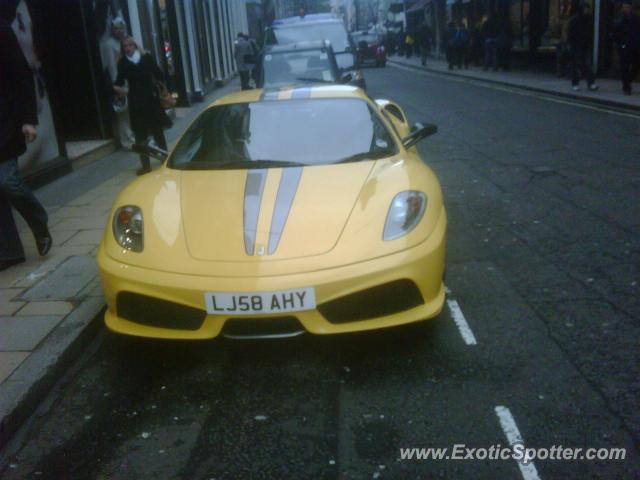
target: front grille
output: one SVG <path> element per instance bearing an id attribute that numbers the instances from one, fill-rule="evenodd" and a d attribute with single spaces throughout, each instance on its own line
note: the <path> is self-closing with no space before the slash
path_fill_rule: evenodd
<path id="1" fill-rule="evenodd" d="M 149 326 L 162 328 L 184 330 L 198 330 L 202 325 L 206 316 L 206 311 L 160 299 L 130 292 L 120 292 L 117 297 L 117 308 L 118 316 L 136 323 Z"/>
<path id="2" fill-rule="evenodd" d="M 305 330 L 297 318 L 292 316 L 285 316 L 281 317 L 245 318 L 234 318 L 228 319 L 225 323 L 222 331 L 222 335 L 237 337 L 248 336 L 286 336 L 302 332 Z"/>
<path id="3" fill-rule="evenodd" d="M 370 319 L 390 315 L 411 309 L 424 303 L 422 296 L 416 285 L 411 280 L 403 279 L 370 288 L 336 299 L 318 306 L 320 313 L 331 323 L 337 324 Z"/>

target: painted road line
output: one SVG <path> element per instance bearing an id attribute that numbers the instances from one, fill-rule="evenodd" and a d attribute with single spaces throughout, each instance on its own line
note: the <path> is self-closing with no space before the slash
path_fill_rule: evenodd
<path id="1" fill-rule="evenodd" d="M 503 406 L 495 406 L 495 412 L 498 417 L 501 427 L 512 449 L 517 444 L 524 445 L 524 441 L 521 435 L 513 417 L 509 409 Z M 525 464 L 522 460 L 518 460 L 517 463 L 524 480 L 540 480 L 540 478 L 534 464 L 530 461 Z"/>
<path id="2" fill-rule="evenodd" d="M 458 328 L 464 340 L 467 345 L 476 345 L 477 341 L 464 316 L 457 301 L 455 300 L 447 300 L 447 304 L 451 313 L 452 317 Z"/>

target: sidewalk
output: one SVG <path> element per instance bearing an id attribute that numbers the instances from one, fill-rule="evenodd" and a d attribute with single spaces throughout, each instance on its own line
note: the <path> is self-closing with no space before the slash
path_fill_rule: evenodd
<path id="1" fill-rule="evenodd" d="M 33 236 L 20 216 L 16 215 L 28 262 L 0 272 L 0 449 L 5 444 L 35 408 L 68 365 L 82 352 L 83 348 L 102 325 L 102 312 L 105 304 L 99 281 L 95 257 L 115 196 L 124 186 L 135 178 L 139 162 L 135 153 L 119 151 L 52 182 L 35 193 L 49 212 L 49 226 L 54 242 L 51 252 L 45 257 L 38 256 Z M 168 143 L 173 143 L 191 120 L 213 100 L 239 88 L 235 81 L 208 94 L 203 102 L 186 109 L 178 109 L 174 127 L 167 132 Z"/>
<path id="2" fill-rule="evenodd" d="M 640 111 L 640 84 L 636 81 L 632 96 L 623 95 L 621 81 L 617 79 L 597 79 L 596 82 L 600 87 L 598 91 L 592 92 L 587 90 L 585 81 L 581 81 L 581 90 L 575 93 L 571 88 L 571 81 L 567 78 L 559 78 L 549 72 L 536 72 L 517 70 L 507 72 L 501 71 L 484 71 L 481 67 L 471 66 L 467 69 L 459 69 L 449 70 L 446 61 L 437 59 L 429 58 L 426 67 L 421 66 L 419 57 L 413 56 L 409 58 L 397 56 L 388 57 L 389 64 L 425 70 L 431 72 L 482 81 L 570 99 L 581 102 L 630 111 Z"/>

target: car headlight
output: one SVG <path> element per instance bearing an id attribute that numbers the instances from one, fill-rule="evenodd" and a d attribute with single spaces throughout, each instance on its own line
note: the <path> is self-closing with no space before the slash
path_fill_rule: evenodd
<path id="1" fill-rule="evenodd" d="M 427 202 L 427 198 L 424 193 L 417 191 L 404 191 L 397 194 L 392 201 L 387 216 L 383 236 L 383 240 L 387 241 L 396 239 L 410 232 L 421 220 L 426 209 Z"/>
<path id="2" fill-rule="evenodd" d="M 126 206 L 116 209 L 113 220 L 113 234 L 118 244 L 124 248 L 136 252 L 141 252 L 143 249 L 143 219 L 142 212 L 139 207 L 133 206 Z"/>

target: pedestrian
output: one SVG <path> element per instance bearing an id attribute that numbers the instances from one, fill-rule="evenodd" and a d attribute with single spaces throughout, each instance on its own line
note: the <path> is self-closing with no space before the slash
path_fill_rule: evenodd
<path id="1" fill-rule="evenodd" d="M 126 23 L 122 17 L 116 17 L 111 22 L 111 29 L 100 42 L 100 50 L 103 67 L 107 76 L 106 80 L 108 84 L 113 85 L 117 78 L 118 68 L 118 62 L 123 57 L 122 42 L 127 36 L 127 28 Z M 126 149 L 131 149 L 134 140 L 129 121 L 129 116 L 126 96 L 113 98 L 110 106 L 113 110 L 113 132 L 117 145 Z"/>
<path id="2" fill-rule="evenodd" d="M 632 12 L 632 4 L 630 0 L 624 0 L 622 6 L 621 15 L 614 25 L 613 34 L 614 40 L 619 54 L 621 74 L 623 85 L 623 93 L 630 96 L 632 92 L 632 83 L 638 73 L 640 66 L 640 18 Z"/>
<path id="3" fill-rule="evenodd" d="M 473 61 L 474 65 L 479 66 L 483 65 L 484 39 L 482 32 L 482 27 L 486 18 L 482 18 L 475 24 L 471 30 L 471 44 L 470 61 Z"/>
<path id="4" fill-rule="evenodd" d="M 414 36 L 413 32 L 409 31 L 408 31 L 405 37 L 404 44 L 405 42 L 405 50 L 406 58 L 410 58 L 412 55 L 415 42 Z"/>
<path id="5" fill-rule="evenodd" d="M 457 30 L 454 22 L 450 21 L 447 25 L 444 35 L 445 54 L 448 65 L 449 70 L 452 70 L 456 61 L 457 56 L 456 49 L 456 44 L 455 39 Z"/>
<path id="6" fill-rule="evenodd" d="M 504 15 L 500 15 L 498 22 L 499 28 L 498 32 L 497 57 L 497 66 L 505 71 L 509 71 L 510 68 L 511 52 L 513 38 L 512 33 L 511 23 L 508 17 Z"/>
<path id="7" fill-rule="evenodd" d="M 586 79 L 589 90 L 596 91 L 599 87 L 595 82 L 595 75 L 590 65 L 590 52 L 592 41 L 593 22 L 591 17 L 588 13 L 588 4 L 581 3 L 569 21 L 568 30 L 568 44 L 570 49 L 572 66 L 572 87 L 574 91 L 580 90 L 579 84 L 581 75 Z"/>
<path id="8" fill-rule="evenodd" d="M 421 64 L 424 68 L 427 64 L 427 56 L 430 50 L 431 46 L 431 40 L 432 34 L 428 25 L 425 21 L 419 28 L 417 32 L 417 38 L 418 46 L 420 50 L 421 60 Z"/>
<path id="9" fill-rule="evenodd" d="M 456 27 L 455 38 L 455 45 L 454 52 L 456 65 L 460 70 L 464 64 L 464 69 L 468 69 L 469 60 L 470 38 L 470 34 L 464 22 L 459 20 Z"/>
<path id="10" fill-rule="evenodd" d="M 250 62 L 247 62 L 253 54 L 251 45 L 243 33 L 237 33 L 237 38 L 234 44 L 234 54 L 240 78 L 242 90 L 247 90 L 251 88 L 249 82 L 250 82 L 251 70 Z"/>
<path id="11" fill-rule="evenodd" d="M 498 39 L 499 35 L 499 21 L 495 13 L 491 12 L 483 26 L 482 35 L 484 39 L 484 71 L 488 70 L 488 68 L 492 68 L 493 72 L 497 70 L 497 53 L 499 41 Z"/>
<path id="12" fill-rule="evenodd" d="M 37 249 L 40 255 L 47 255 L 52 245 L 52 239 L 48 229 L 48 217 L 47 212 L 21 178 L 18 169 L 18 157 L 26 151 L 26 143 L 32 142 L 37 137 L 37 104 L 33 74 L 29 67 L 15 35 L 10 25 L 15 18 L 17 2 L 0 0 L 0 233 L 0 271 L 25 261 L 25 252 L 13 217 L 12 206 L 21 214 L 34 234 Z"/>
<path id="13" fill-rule="evenodd" d="M 401 57 L 405 55 L 405 33 L 403 27 L 402 29 L 402 26 L 396 34 L 396 46 L 397 54 Z"/>
<path id="14" fill-rule="evenodd" d="M 251 57 L 244 60 L 252 60 L 248 64 L 250 71 L 250 76 L 254 83 L 256 88 L 258 88 L 260 74 L 259 70 L 260 64 L 259 60 L 260 56 L 260 50 L 258 46 L 256 41 L 248 35 L 244 37 L 249 43 L 251 50 Z"/>
<path id="15" fill-rule="evenodd" d="M 571 4 L 569 0 L 563 0 L 558 21 L 559 23 L 559 41 L 556 47 L 556 73 L 559 78 L 567 76 L 569 71 L 571 55 L 568 43 L 568 27 L 571 16 Z"/>
<path id="16" fill-rule="evenodd" d="M 159 86 L 163 79 L 163 74 L 150 54 L 141 51 L 138 45 L 133 37 L 126 37 L 123 42 L 124 55 L 118 63 L 118 73 L 113 88 L 118 96 L 128 95 L 128 103 L 130 122 L 137 145 L 147 145 L 149 135 L 153 135 L 156 145 L 160 148 L 166 150 L 167 146 L 163 128 L 169 126 L 170 122 L 160 102 L 158 91 Z M 151 171 L 149 155 L 140 153 L 141 168 L 136 173 L 140 175 Z M 128 92 L 124 87 L 125 81 L 128 82 Z"/>

